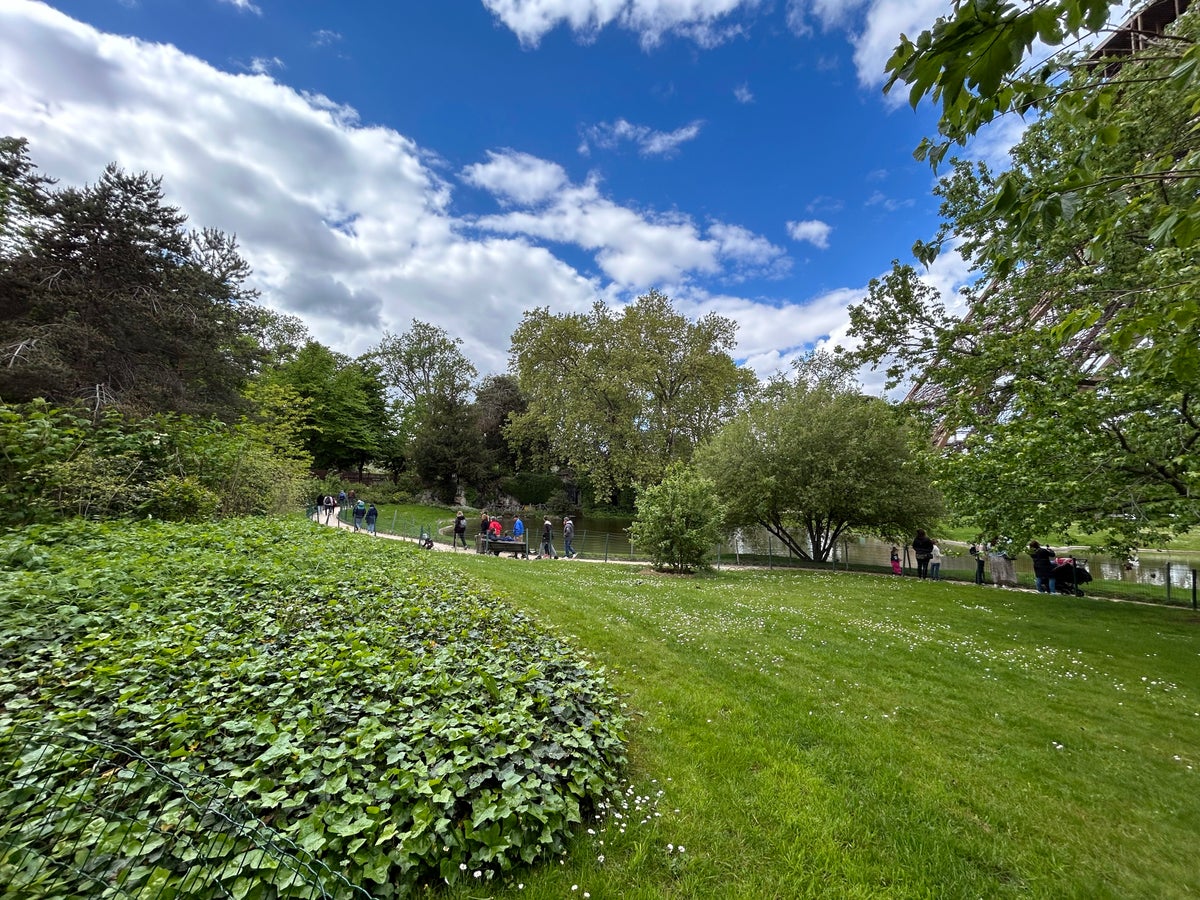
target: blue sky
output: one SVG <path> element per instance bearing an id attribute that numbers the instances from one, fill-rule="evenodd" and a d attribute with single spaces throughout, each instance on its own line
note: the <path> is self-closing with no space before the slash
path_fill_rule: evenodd
<path id="1" fill-rule="evenodd" d="M 302 317 L 319 341 L 353 355 L 420 318 L 456 335 L 482 374 L 504 370 L 511 331 L 527 308 L 580 312 L 598 299 L 618 307 L 653 287 L 663 291 L 690 317 L 716 311 L 739 322 L 738 358 L 764 376 L 806 350 L 842 338 L 847 308 L 896 257 L 908 261 L 913 240 L 932 237 L 938 222 L 932 172 L 911 151 L 934 127 L 934 116 L 881 93 L 884 63 L 902 30 L 914 35 L 949 5 L 927 0 L 368 0 L 338 3 L 322 0 L 0 0 L 0 131 L 29 138 L 35 163 L 68 184 L 93 180 L 108 161 L 162 175 L 168 196 L 199 225 L 236 233 L 265 304 Z M 947 255 L 928 276 L 948 291 L 966 276 L 962 261 Z M 989 137 L 977 151 L 995 156 L 1011 142 L 1011 131 Z"/>

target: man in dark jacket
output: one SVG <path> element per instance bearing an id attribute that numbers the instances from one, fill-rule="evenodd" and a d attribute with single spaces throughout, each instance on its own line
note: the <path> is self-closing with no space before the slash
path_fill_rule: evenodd
<path id="1" fill-rule="evenodd" d="M 567 558 L 573 558 L 576 554 L 573 547 L 573 543 L 575 532 L 573 521 L 568 517 L 564 517 L 563 528 L 564 551 Z"/>
<path id="2" fill-rule="evenodd" d="M 556 559 L 557 555 L 552 544 L 552 525 L 548 516 L 544 521 L 542 533 L 542 538 L 541 551 L 537 558 L 549 557 Z"/>
<path id="3" fill-rule="evenodd" d="M 923 529 L 918 529 L 912 543 L 912 548 L 917 562 L 917 574 L 919 579 L 925 579 L 928 574 L 928 567 L 933 549 L 933 540 L 928 537 Z"/>
<path id="4" fill-rule="evenodd" d="M 1040 546 L 1039 542 L 1035 540 L 1030 542 L 1029 546 L 1032 558 L 1037 592 L 1055 593 L 1056 587 L 1054 574 L 1055 562 L 1055 553 L 1051 548 Z"/>

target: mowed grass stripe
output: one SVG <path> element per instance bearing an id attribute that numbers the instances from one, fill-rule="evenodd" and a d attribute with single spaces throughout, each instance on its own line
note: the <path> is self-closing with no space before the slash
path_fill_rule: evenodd
<path id="1" fill-rule="evenodd" d="M 1174 897 L 1200 893 L 1200 872 L 1190 852 L 1200 825 L 1200 701 L 1200 621 L 1188 611 L 855 574 L 741 572 L 682 579 L 627 567 L 566 563 L 522 563 L 461 555 L 454 562 L 609 664 L 635 718 L 630 732 L 631 780 L 638 791 L 663 790 L 656 818 L 621 833 L 611 825 L 583 837 L 569 858 L 493 895 L 613 897 Z"/>

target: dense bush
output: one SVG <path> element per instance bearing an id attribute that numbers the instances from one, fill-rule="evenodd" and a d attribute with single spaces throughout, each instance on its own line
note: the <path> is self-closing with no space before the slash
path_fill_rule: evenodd
<path id="1" fill-rule="evenodd" d="M 404 896 L 417 886 L 482 870 L 492 875 L 563 849 L 570 832 L 615 787 L 624 759 L 620 707 L 603 676 L 571 649 L 444 567 L 435 555 L 297 522 L 245 519 L 210 525 L 72 523 L 31 528 L 0 538 L 0 739 L 20 727 L 47 727 L 120 742 L 137 752 L 219 778 L 261 819 L 378 897 Z M 157 813 L 151 785 L 134 781 L 124 795 L 125 814 L 147 817 Z M 0 805 L 14 801 L 4 794 L 18 760 L 5 758 L 0 740 Z M 187 864 L 156 857 L 160 877 L 180 878 Z M 234 862 L 220 855 L 207 861 L 215 869 Z"/>
<path id="2" fill-rule="evenodd" d="M 246 422 L 231 424 L 170 413 L 132 419 L 112 409 L 93 419 L 76 410 L 36 401 L 20 405 L 0 404 L 0 521 L 13 526 L 76 515 L 91 518 L 146 517 L 186 520 L 288 511 L 306 503 L 307 460 L 279 446 L 278 436 L 263 425 Z"/>
<path id="3" fill-rule="evenodd" d="M 713 482 L 689 468 L 675 466 L 670 469 L 661 483 L 643 490 L 638 496 L 637 513 L 630 530 L 634 543 L 650 553 L 656 567 L 681 572 L 688 572 L 707 566 L 707 559 L 720 539 L 723 508 L 716 500 Z"/>

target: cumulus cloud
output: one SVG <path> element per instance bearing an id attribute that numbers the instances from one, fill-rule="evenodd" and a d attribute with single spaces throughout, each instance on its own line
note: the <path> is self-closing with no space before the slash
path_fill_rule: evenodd
<path id="1" fill-rule="evenodd" d="M 699 136 L 702 125 L 699 120 L 670 132 L 657 131 L 647 126 L 634 124 L 620 118 L 615 123 L 601 123 L 585 129 L 583 139 L 579 149 L 582 154 L 589 155 L 592 146 L 604 149 L 614 149 L 626 142 L 633 143 L 643 156 L 673 156 L 681 145 Z"/>
<path id="2" fill-rule="evenodd" d="M 827 249 L 829 245 L 829 236 L 832 230 L 831 226 L 821 220 L 805 220 L 801 221 L 789 221 L 786 225 L 789 236 L 794 240 L 802 242 L 808 242 L 821 249 Z"/>
<path id="3" fill-rule="evenodd" d="M 677 289 L 671 296 L 679 298 L 679 309 L 692 317 L 715 313 L 730 318 L 739 324 L 737 358 L 761 378 L 790 370 L 792 362 L 826 343 L 831 333 L 844 326 L 847 304 L 860 300 L 865 294 L 865 289 L 839 289 L 806 299 L 803 303 L 782 304 L 731 295 Z"/>
<path id="4" fill-rule="evenodd" d="M 251 62 L 247 68 L 251 73 L 263 75 L 269 74 L 273 70 L 277 70 L 286 68 L 283 62 L 279 57 L 255 57 Z"/>
<path id="5" fill-rule="evenodd" d="M 529 306 L 548 303 L 555 312 L 584 311 L 597 299 L 616 304 L 652 286 L 665 290 L 688 315 L 721 312 L 742 324 L 736 355 L 762 375 L 834 335 L 854 291 L 836 291 L 814 298 L 777 299 L 708 293 L 714 283 L 726 291 L 749 273 L 772 275 L 787 268 L 787 251 L 741 225 L 715 220 L 697 221 L 683 212 L 629 208 L 606 196 L 597 176 L 574 181 L 560 164 L 511 149 L 495 150 L 450 181 L 430 150 L 389 128 L 364 126 L 353 108 L 321 95 L 300 93 L 263 74 L 225 72 L 169 46 L 101 33 L 37 2 L 0 2 L 0 118 L 8 132 L 29 138 L 33 162 L 68 185 L 93 181 L 108 162 L 162 176 L 168 201 L 181 207 L 194 223 L 236 234 L 266 305 L 302 315 L 317 339 L 344 353 L 359 354 L 378 341 L 383 329 L 403 332 L 415 317 L 462 337 L 466 353 L 484 373 L 505 369 L 509 335 Z M 500 204 L 496 214 L 465 218 L 454 211 L 455 192 L 484 190 Z M 614 9 L 628 18 L 659 6 L 615 2 Z M 582 272 L 556 254 L 562 248 L 593 263 Z M 806 229 L 808 242 L 829 237 L 806 222 Z M 696 1 L 696 9 L 715 11 L 721 4 Z"/>
<path id="6" fill-rule="evenodd" d="M 468 183 L 488 191 L 505 203 L 511 202 L 522 205 L 535 205 L 555 195 L 568 181 L 566 171 L 557 164 L 543 160 L 526 153 L 510 151 L 488 153 L 488 162 L 471 165 L 463 170 L 462 177 Z"/>
<path id="7" fill-rule="evenodd" d="M 469 240 L 451 211 L 451 188 L 427 162 L 427 154 L 409 139 L 387 128 L 361 126 L 354 110 L 321 96 L 301 94 L 262 75 L 226 73 L 170 47 L 101 33 L 41 4 L 0 4 L 0 117 L 7 131 L 29 138 L 32 158 L 42 170 L 71 185 L 93 181 L 108 162 L 162 176 L 169 201 L 181 207 L 195 226 L 212 226 L 236 234 L 266 305 L 303 314 L 318 339 L 352 355 L 377 342 L 382 328 L 403 332 L 413 317 L 435 323 L 464 338 L 467 352 L 485 372 L 504 369 L 507 347 L 496 336 L 511 333 L 530 297 L 551 298 L 558 309 L 586 309 L 604 289 L 545 250 L 522 240 Z"/>
<path id="8" fill-rule="evenodd" d="M 644 47 L 653 47 L 669 34 L 676 34 L 691 40 L 703 47 L 715 46 L 743 32 L 743 25 L 733 17 L 737 12 L 757 9 L 763 0 L 483 0 L 483 5 L 527 46 L 536 46 L 544 35 L 563 24 L 584 40 L 592 39 L 598 32 L 611 25 L 635 32 Z"/>
<path id="9" fill-rule="evenodd" d="M 522 202 L 534 208 L 478 217 L 474 223 L 481 231 L 572 245 L 591 253 L 601 271 L 620 286 L 634 291 L 668 282 L 685 282 L 694 274 L 720 275 L 728 265 L 730 278 L 748 270 L 768 272 L 784 258 L 784 251 L 746 229 L 720 222 L 711 223 L 704 234 L 691 218 L 681 214 L 645 212 L 621 206 L 602 194 L 599 179 L 592 177 L 581 184 L 568 183 L 562 168 L 524 153 L 490 152 L 488 162 L 468 167 L 463 176 L 472 184 L 493 191 L 503 206 Z"/>
<path id="10" fill-rule="evenodd" d="M 750 104 L 754 102 L 754 95 L 746 84 L 735 86 L 734 93 L 735 99 L 742 104 Z"/>

